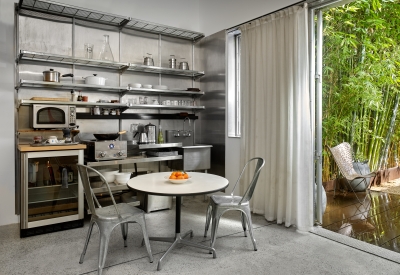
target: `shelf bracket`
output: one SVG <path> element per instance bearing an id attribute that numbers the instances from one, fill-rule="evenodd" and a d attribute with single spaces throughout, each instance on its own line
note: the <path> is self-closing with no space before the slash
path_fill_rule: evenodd
<path id="1" fill-rule="evenodd" d="M 122 75 L 129 67 L 129 65 L 123 65 L 119 70 L 120 75 Z"/>

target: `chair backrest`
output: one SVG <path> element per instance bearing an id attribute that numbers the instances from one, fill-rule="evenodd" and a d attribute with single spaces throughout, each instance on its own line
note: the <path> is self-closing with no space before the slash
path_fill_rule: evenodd
<path id="1" fill-rule="evenodd" d="M 256 165 L 252 179 L 247 189 L 242 197 L 242 200 L 238 203 L 240 204 L 244 203 L 250 200 L 254 192 L 255 187 L 259 177 L 260 172 L 265 163 L 264 159 L 260 157 L 256 157 L 251 159 L 245 164 L 245 165 L 238 179 L 235 184 L 235 185 L 231 194 L 233 197 L 233 194 L 235 189 L 246 169 L 251 163 L 256 162 Z"/>
<path id="2" fill-rule="evenodd" d="M 343 176 L 347 179 L 350 180 L 354 179 L 356 177 L 360 176 L 355 170 L 353 166 L 353 154 L 352 149 L 349 143 L 345 142 L 342 143 L 332 148 L 328 147 L 329 148 L 338 167 Z"/>
<path id="3" fill-rule="evenodd" d="M 111 199 L 115 207 L 116 212 L 120 217 L 120 214 L 117 206 L 113 196 L 111 190 L 107 181 L 101 173 L 91 167 L 80 164 L 77 164 L 78 171 L 81 178 L 81 180 L 84 190 L 87 203 L 92 215 L 96 215 L 96 205 L 98 209 L 102 207 L 101 206 L 96 197 L 90 184 L 89 173 L 89 171 L 93 172 L 98 176 L 99 176 L 101 180 L 106 186 L 108 190 Z"/>

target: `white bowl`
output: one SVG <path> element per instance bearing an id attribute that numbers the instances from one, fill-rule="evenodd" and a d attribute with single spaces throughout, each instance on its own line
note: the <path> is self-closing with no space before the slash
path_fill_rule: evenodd
<path id="1" fill-rule="evenodd" d="M 144 87 L 142 88 L 151 89 L 152 87 L 152 85 L 146 84 L 142 85 Z"/>
<path id="2" fill-rule="evenodd" d="M 154 85 L 153 88 L 156 89 L 168 89 L 168 86 L 164 85 Z"/>
<path id="3" fill-rule="evenodd" d="M 118 184 L 125 184 L 129 181 L 131 174 L 130 172 L 121 172 L 123 173 L 119 173 L 115 174 L 115 182 Z"/>
<path id="4" fill-rule="evenodd" d="M 142 86 L 143 85 L 139 83 L 135 83 L 131 85 L 131 87 L 136 88 L 141 88 Z"/>
<path id="5" fill-rule="evenodd" d="M 99 170 L 99 171 L 104 177 L 107 181 L 109 183 L 111 183 L 115 181 L 115 176 L 119 171 L 120 170 L 110 169 L 106 169 L 102 170 Z"/>

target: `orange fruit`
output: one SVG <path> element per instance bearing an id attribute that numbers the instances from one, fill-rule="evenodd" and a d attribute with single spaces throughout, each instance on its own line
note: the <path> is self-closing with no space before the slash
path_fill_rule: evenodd
<path id="1" fill-rule="evenodd" d="M 188 179 L 189 177 L 187 173 L 186 173 L 183 175 L 184 179 Z"/>
<path id="2" fill-rule="evenodd" d="M 180 172 L 175 172 L 175 176 L 177 177 L 182 175 L 182 173 Z"/>
<path id="3" fill-rule="evenodd" d="M 184 176 L 181 175 L 176 178 L 178 179 L 184 179 Z"/>
<path id="4" fill-rule="evenodd" d="M 168 178 L 171 179 L 175 179 L 177 178 L 173 175 L 172 175 Z"/>

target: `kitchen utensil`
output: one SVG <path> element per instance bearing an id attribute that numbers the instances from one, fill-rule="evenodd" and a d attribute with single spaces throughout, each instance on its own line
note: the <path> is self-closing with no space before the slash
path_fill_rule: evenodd
<path id="1" fill-rule="evenodd" d="M 145 126 L 145 131 L 147 134 L 147 142 L 151 144 L 155 144 L 156 142 L 156 126 L 150 123 Z"/>
<path id="2" fill-rule="evenodd" d="M 63 138 L 65 139 L 65 143 L 70 143 L 72 142 L 71 135 L 71 129 L 69 128 L 64 128 L 62 129 L 63 133 Z"/>
<path id="3" fill-rule="evenodd" d="M 60 82 L 60 77 L 73 77 L 73 74 L 66 74 L 62 75 L 58 72 L 53 69 L 49 69 L 48 71 L 43 71 L 43 81 L 48 82 Z"/>
<path id="4" fill-rule="evenodd" d="M 100 115 L 100 107 L 99 106 L 95 106 L 93 109 L 93 114 L 96 115 Z"/>
<path id="5" fill-rule="evenodd" d="M 154 62 L 152 56 L 152 54 L 148 53 L 146 54 L 150 56 L 146 57 L 144 57 L 144 62 L 143 64 L 147 66 L 154 66 Z"/>
<path id="6" fill-rule="evenodd" d="M 174 55 L 170 55 L 171 57 L 169 60 L 169 68 L 176 68 L 176 60 Z"/>
<path id="7" fill-rule="evenodd" d="M 131 87 L 136 88 L 141 88 L 142 86 L 143 85 L 139 83 L 135 83 L 131 85 Z"/>
<path id="8" fill-rule="evenodd" d="M 84 77 L 85 81 L 85 84 L 92 85 L 99 85 L 104 86 L 105 84 L 106 78 L 98 76 L 96 75 L 98 74 L 93 74 L 93 76 Z"/>
<path id="9" fill-rule="evenodd" d="M 109 110 L 108 109 L 104 109 L 103 111 L 103 115 L 109 115 Z"/>
<path id="10" fill-rule="evenodd" d="M 102 60 L 110 61 L 114 61 L 114 59 L 109 42 L 109 35 L 104 35 L 104 41 L 100 52 L 99 59 Z"/>
<path id="11" fill-rule="evenodd" d="M 189 67 L 188 62 L 184 61 L 181 61 L 179 65 L 179 69 L 185 70 L 189 70 Z M 183 58 L 182 58 L 183 60 L 185 59 Z"/>
<path id="12" fill-rule="evenodd" d="M 126 133 L 126 130 L 115 133 L 101 133 L 93 134 L 96 139 L 101 140 L 115 140 L 122 134 Z"/>
<path id="13" fill-rule="evenodd" d="M 55 136 L 49 136 L 47 140 L 47 143 L 54 144 L 58 142 L 57 137 Z"/>
<path id="14" fill-rule="evenodd" d="M 138 144 L 148 144 L 148 141 L 147 134 L 143 132 L 144 133 L 140 133 L 139 135 L 139 139 Z"/>
<path id="15" fill-rule="evenodd" d="M 93 57 L 93 49 L 94 45 L 89 43 L 86 43 L 84 44 L 85 58 L 92 59 Z"/>
<path id="16" fill-rule="evenodd" d="M 108 183 L 113 183 L 115 180 L 115 176 L 118 172 L 119 174 L 119 170 L 114 169 L 111 168 L 107 169 L 103 169 L 98 171 L 104 176 Z"/>
<path id="17" fill-rule="evenodd" d="M 38 144 L 42 142 L 42 136 L 34 136 L 33 141 L 34 139 L 34 143 L 38 143 Z"/>
<path id="18" fill-rule="evenodd" d="M 130 178 L 131 174 L 131 172 L 119 172 L 121 173 L 116 173 L 115 176 L 115 181 L 113 181 L 117 184 L 126 184 Z"/>
<path id="19" fill-rule="evenodd" d="M 79 92 L 79 94 L 77 98 L 77 101 L 82 101 L 83 100 L 81 92 Z"/>

